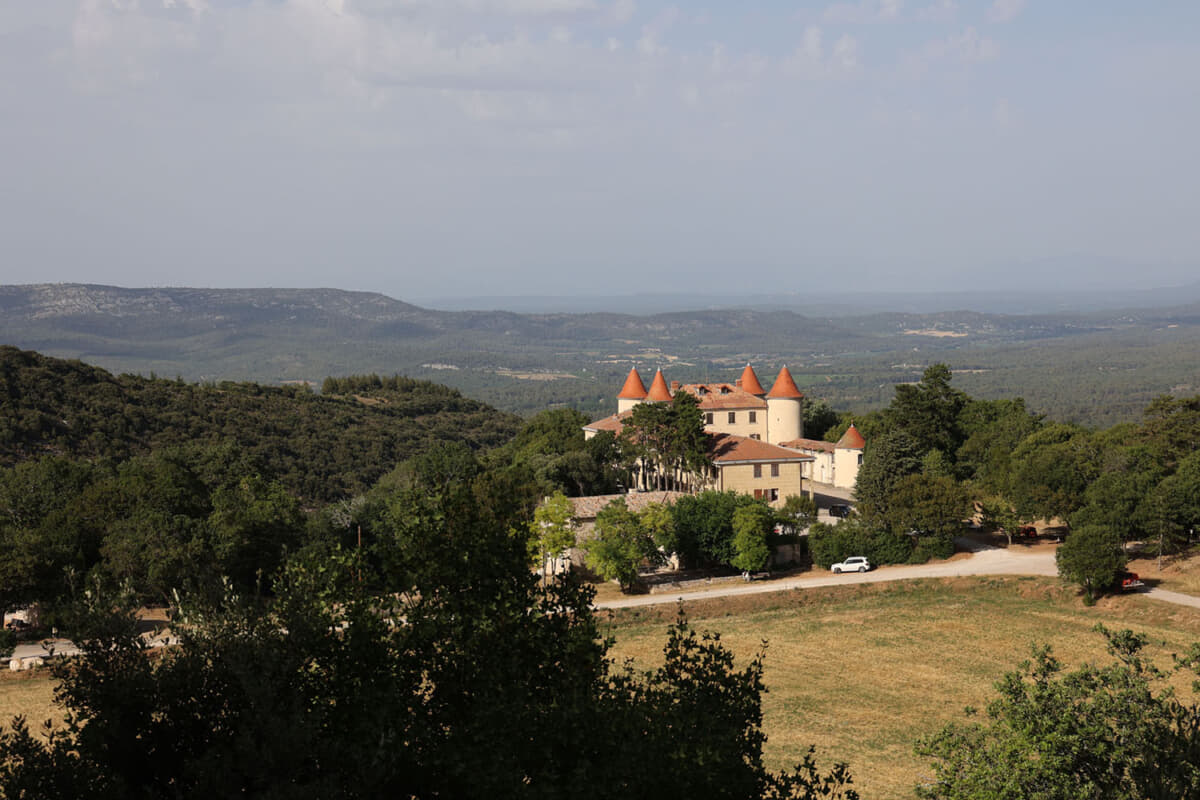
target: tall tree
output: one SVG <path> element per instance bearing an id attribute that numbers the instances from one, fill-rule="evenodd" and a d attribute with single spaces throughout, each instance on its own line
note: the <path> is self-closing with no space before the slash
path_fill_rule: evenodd
<path id="1" fill-rule="evenodd" d="M 545 499 L 535 510 L 530 527 L 529 551 L 534 562 L 542 571 L 544 578 L 548 573 L 550 559 L 559 559 L 567 549 L 574 546 L 576 537 L 576 524 L 574 518 L 574 508 L 570 500 L 562 493 L 558 492 Z"/>
<path id="2" fill-rule="evenodd" d="M 864 454 L 863 463 L 858 472 L 855 493 L 862 516 L 880 527 L 889 527 L 891 508 L 890 496 L 898 481 L 904 477 L 920 471 L 922 463 L 918 442 L 903 430 L 883 435 L 868 441 Z"/>
<path id="3" fill-rule="evenodd" d="M 1096 594 L 1114 585 L 1118 574 L 1126 565 L 1126 557 L 1120 541 L 1113 531 L 1097 526 L 1084 526 L 1074 530 L 1056 552 L 1056 561 L 1060 576 L 1078 584 L 1085 591 L 1085 601 L 1089 604 L 1094 602 Z"/>
<path id="4" fill-rule="evenodd" d="M 732 522 L 734 533 L 734 543 L 735 554 L 731 562 L 732 566 L 746 573 L 755 572 L 764 568 L 769 563 L 770 551 L 768 540 L 775 524 L 775 513 L 762 502 L 743 506 L 735 511 Z"/>
<path id="5" fill-rule="evenodd" d="M 1007 493 L 1023 519 L 1052 519 L 1057 517 L 1065 521 L 1081 506 L 1088 486 L 1098 476 L 1100 451 L 1092 433 L 1076 426 L 1061 423 L 1049 425 L 1026 437 L 1013 453 L 1012 462 L 1015 466 L 1010 474 Z"/>
<path id="6" fill-rule="evenodd" d="M 637 515 L 628 509 L 624 497 L 618 497 L 597 513 L 595 525 L 595 535 L 584 543 L 587 565 L 605 580 L 617 580 L 624 591 L 630 589 L 637 581 L 639 566 L 646 561 L 656 562 L 662 557 L 650 536 L 644 529 Z"/>
<path id="7" fill-rule="evenodd" d="M 959 417 L 969 400 L 966 394 L 950 386 L 952 372 L 946 364 L 938 363 L 927 367 L 919 383 L 897 385 L 892 403 L 884 414 L 892 429 L 905 432 L 915 441 L 919 452 L 923 454 L 931 450 L 938 450 L 951 459 L 955 456 L 965 437 Z"/>

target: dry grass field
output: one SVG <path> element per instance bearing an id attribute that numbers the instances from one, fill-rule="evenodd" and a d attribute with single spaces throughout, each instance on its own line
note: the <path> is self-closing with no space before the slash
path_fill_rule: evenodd
<path id="1" fill-rule="evenodd" d="M 869 800 L 912 797 L 912 786 L 931 771 L 912 751 L 915 739 L 961 717 L 965 705 L 984 707 L 993 694 L 993 683 L 1029 655 L 1032 643 L 1049 643 L 1067 666 L 1108 659 L 1102 638 L 1092 630 L 1099 621 L 1110 627 L 1130 627 L 1164 643 L 1169 654 L 1200 638 L 1200 612 L 1134 596 L 1107 598 L 1091 609 L 1083 606 L 1073 590 L 1052 579 L 1000 577 L 935 580 L 806 590 L 687 604 L 687 614 L 696 628 L 716 631 L 744 664 L 767 639 L 764 710 L 764 726 L 769 738 L 765 760 L 775 769 L 795 764 L 809 744 L 817 745 L 820 764 L 849 761 L 859 791 Z M 648 668 L 660 662 L 666 627 L 677 609 L 668 606 L 604 613 L 616 642 L 613 655 Z"/>
<path id="2" fill-rule="evenodd" d="M 0 672 L 0 728 L 7 728 L 12 718 L 17 715 L 25 716 L 32 730 L 36 732 L 44 720 L 53 719 L 57 722 L 61 722 L 63 718 L 62 712 L 53 703 L 53 683 L 48 669 L 12 673 L 6 669 Z"/>
<path id="3" fill-rule="evenodd" d="M 1137 573 L 1145 581 L 1161 588 L 1182 593 L 1200 595 L 1200 556 L 1193 556 L 1189 558 L 1173 557 L 1164 558 L 1161 571 L 1157 558 L 1152 555 L 1144 555 L 1130 560 L 1128 568 Z"/>

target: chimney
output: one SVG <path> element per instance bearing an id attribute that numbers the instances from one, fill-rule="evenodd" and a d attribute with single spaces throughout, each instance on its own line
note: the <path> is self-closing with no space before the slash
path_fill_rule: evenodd
<path id="1" fill-rule="evenodd" d="M 680 388 L 681 385 L 679 381 L 671 381 L 671 385 L 670 383 L 672 393 L 677 392 Z"/>
<path id="2" fill-rule="evenodd" d="M 735 380 L 735 387 L 740 388 L 742 387 L 742 380 L 743 379 L 739 378 Z"/>

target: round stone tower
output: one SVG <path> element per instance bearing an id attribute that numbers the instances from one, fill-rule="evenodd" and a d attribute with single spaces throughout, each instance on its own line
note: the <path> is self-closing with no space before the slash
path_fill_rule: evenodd
<path id="1" fill-rule="evenodd" d="M 802 406 L 803 395 L 799 390 L 787 367 L 783 366 L 766 398 L 768 409 L 767 442 L 773 444 L 778 444 L 800 438 L 803 434 Z"/>

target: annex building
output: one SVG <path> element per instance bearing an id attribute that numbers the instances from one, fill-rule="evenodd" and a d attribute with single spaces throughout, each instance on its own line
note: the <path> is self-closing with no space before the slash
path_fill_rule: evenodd
<path id="1" fill-rule="evenodd" d="M 734 383 L 668 384 L 661 370 L 657 370 L 648 390 L 636 368 L 631 369 L 617 397 L 617 413 L 583 426 L 587 439 L 603 430 L 620 434 L 634 407 L 642 403 L 671 403 L 675 392 L 685 391 L 697 399 L 709 440 L 709 454 L 714 466 L 713 474 L 700 481 L 703 488 L 744 492 L 778 506 L 788 496 L 812 490 L 804 485 L 806 479 L 845 488 L 853 488 L 865 443 L 853 425 L 837 444 L 803 438 L 803 395 L 786 366 L 782 367 L 769 391 L 764 388 L 749 363 Z"/>

